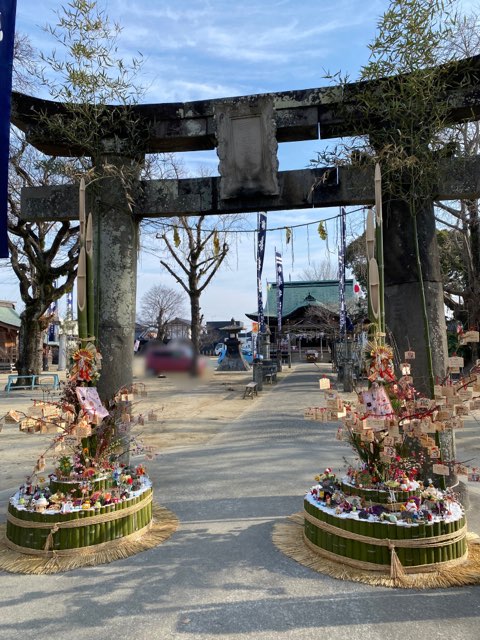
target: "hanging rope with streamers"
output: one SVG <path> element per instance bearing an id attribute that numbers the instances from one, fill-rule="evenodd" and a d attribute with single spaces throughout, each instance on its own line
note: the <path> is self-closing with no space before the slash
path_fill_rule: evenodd
<path id="1" fill-rule="evenodd" d="M 175 247 L 177 248 L 180 246 L 181 242 L 180 236 L 179 234 L 178 227 L 176 226 L 174 226 L 173 235 L 173 239 Z"/>

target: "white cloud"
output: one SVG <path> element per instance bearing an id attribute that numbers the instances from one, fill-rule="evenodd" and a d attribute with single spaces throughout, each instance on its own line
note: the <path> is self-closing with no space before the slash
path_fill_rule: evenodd
<path id="1" fill-rule="evenodd" d="M 388 4 L 386 0 L 372 0 L 367 3 L 356 0 L 338 0 L 334 3 L 315 0 L 270 0 L 266 2 L 251 0 L 234 3 L 229 0 L 156 0 L 108 0 L 105 4 L 109 15 L 123 26 L 120 42 L 120 53 L 126 60 L 141 51 L 145 58 L 146 102 L 183 101 L 322 86 L 322 68 L 351 70 L 353 75 L 369 53 L 365 45 L 372 39 L 377 16 Z M 206 319 L 246 318 L 241 314 L 256 307 L 254 244 L 254 234 L 249 234 L 233 244 L 229 268 L 222 269 L 202 298 L 202 308 Z M 269 232 L 263 282 L 274 279 L 273 251 L 275 246 L 284 252 L 285 277 L 295 279 L 309 261 L 322 259 L 327 245 L 320 240 L 312 222 L 308 236 L 305 228 L 294 230 L 292 266 L 292 245 L 285 246 L 285 230 Z M 59 9 L 58 0 L 22 0 L 18 5 L 18 29 L 29 33 L 35 45 L 47 53 L 55 46 L 49 37 L 35 26 L 53 19 L 52 9 Z M 160 282 L 175 284 L 160 267 L 159 259 L 142 252 L 138 272 L 138 298 L 150 287 Z M 306 167 L 320 141 L 280 145 L 281 169 Z M 306 209 L 298 211 L 268 213 L 269 227 L 311 222 L 336 212 Z M 197 164 L 208 164 L 215 170 L 218 163 L 215 153 L 199 152 L 186 155 L 186 162 L 193 174 Z M 335 250 L 335 222 L 328 224 L 330 249 Z M 249 225 L 255 227 L 255 215 L 250 215 Z M 13 297 L 14 283 L 7 296 Z"/>

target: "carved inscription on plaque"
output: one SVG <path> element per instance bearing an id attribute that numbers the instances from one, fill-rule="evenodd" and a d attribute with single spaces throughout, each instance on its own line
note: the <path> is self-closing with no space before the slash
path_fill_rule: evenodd
<path id="1" fill-rule="evenodd" d="M 215 106 L 215 112 L 217 143 L 217 153 L 219 158 L 220 186 L 220 199 L 227 199 L 259 195 L 279 195 L 277 176 L 278 169 L 276 131 L 271 98 L 263 97 L 252 99 L 241 99 L 220 103 Z"/>

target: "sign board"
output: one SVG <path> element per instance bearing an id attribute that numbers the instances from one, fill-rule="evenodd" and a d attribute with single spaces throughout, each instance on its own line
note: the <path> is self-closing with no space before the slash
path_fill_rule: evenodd
<path id="1" fill-rule="evenodd" d="M 463 368 L 464 366 L 464 358 L 456 356 L 452 356 L 448 358 L 447 363 L 448 367 L 451 368 Z"/>
<path id="2" fill-rule="evenodd" d="M 460 337 L 460 341 L 462 344 L 469 343 L 475 343 L 480 341 L 479 338 L 479 332 L 477 331 L 467 331 Z"/>

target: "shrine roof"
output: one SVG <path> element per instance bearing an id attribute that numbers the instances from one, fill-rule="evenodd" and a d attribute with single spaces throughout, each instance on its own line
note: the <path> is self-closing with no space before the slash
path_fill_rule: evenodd
<path id="1" fill-rule="evenodd" d="M 14 308 L 9 306 L 4 306 L 0 305 L 0 324 L 7 325 L 12 327 L 19 328 L 21 323 L 20 316 Z"/>
<path id="2" fill-rule="evenodd" d="M 284 296 L 282 317 L 286 318 L 303 307 L 314 306 L 334 306 L 339 304 L 339 280 L 319 280 L 317 281 L 297 281 L 285 282 L 284 287 Z M 276 283 L 267 283 L 267 299 L 265 305 L 265 318 L 276 317 L 277 313 L 277 287 Z M 354 298 L 353 287 L 354 282 L 352 278 L 345 281 L 345 296 L 346 302 Z M 249 317 L 256 318 L 258 314 L 254 313 L 245 314 Z"/>

